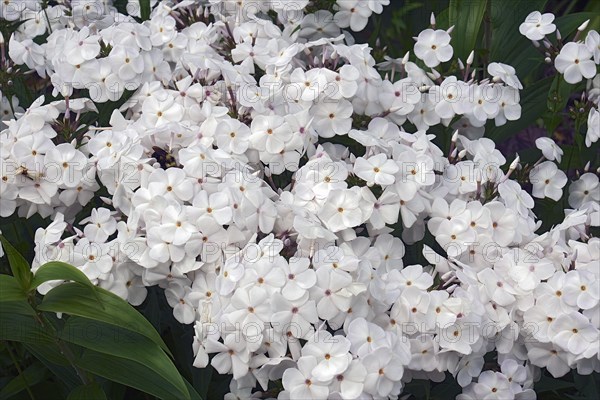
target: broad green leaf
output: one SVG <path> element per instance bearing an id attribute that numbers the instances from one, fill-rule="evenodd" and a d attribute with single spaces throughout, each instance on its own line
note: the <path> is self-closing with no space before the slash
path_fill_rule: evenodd
<path id="1" fill-rule="evenodd" d="M 57 261 L 52 261 L 43 265 L 36 271 L 31 284 L 31 290 L 35 289 L 44 282 L 55 280 L 72 281 L 77 282 L 87 287 L 95 293 L 96 288 L 82 271 L 71 265 Z"/>
<path id="2" fill-rule="evenodd" d="M 23 290 L 28 291 L 32 279 L 32 275 L 29 264 L 23 257 L 2 234 L 0 237 L 0 241 L 8 258 L 12 273 Z"/>
<path id="3" fill-rule="evenodd" d="M 73 367 L 60 352 L 58 346 L 54 345 L 49 345 L 45 343 L 24 343 L 24 347 L 36 358 L 44 364 L 65 386 L 70 391 L 82 383 L 75 370 Z"/>
<path id="4" fill-rule="evenodd" d="M 191 400 L 200 400 L 204 399 L 199 395 L 201 394 L 197 393 L 193 386 L 188 381 L 184 379 L 184 382 L 189 393 L 190 397 Z M 209 382 L 206 382 L 206 386 L 208 386 Z"/>
<path id="5" fill-rule="evenodd" d="M 149 19 L 150 17 L 151 9 L 150 4 L 150 0 L 139 0 L 140 10 L 141 19 L 144 21 Z"/>
<path id="6" fill-rule="evenodd" d="M 171 356 L 170 351 L 152 325 L 136 310 L 124 300 L 112 293 L 101 288 L 95 288 L 99 301 L 89 288 L 78 283 L 67 283 L 54 288 L 47 293 L 38 309 L 44 311 L 59 312 L 82 317 L 122 327 L 147 337 L 157 344 Z"/>
<path id="7" fill-rule="evenodd" d="M 536 83 L 525 88 L 522 93 L 521 100 L 522 111 L 521 118 L 515 121 L 509 121 L 504 125 L 499 127 L 495 127 L 493 122 L 489 122 L 487 127 L 485 136 L 497 142 L 501 142 L 516 134 L 533 123 L 539 118 L 541 118 L 547 109 L 547 104 L 546 99 L 554 77 L 550 77 L 541 80 Z"/>
<path id="8" fill-rule="evenodd" d="M 188 392 L 173 391 L 173 385 L 165 378 L 157 374 L 147 366 L 128 359 L 94 351 L 90 349 L 85 349 L 77 361 L 78 367 L 102 377 L 134 388 L 162 399 L 191 399 Z"/>
<path id="9" fill-rule="evenodd" d="M 76 387 L 76 388 L 71 391 L 66 400 L 106 400 L 107 398 L 101 386 L 97 383 L 94 382 L 89 384 Z"/>
<path id="10" fill-rule="evenodd" d="M 96 321 L 87 318 L 75 317 L 70 317 L 59 335 L 60 339 L 97 352 L 127 359 L 145 366 L 158 376 L 162 377 L 169 382 L 172 391 L 177 391 L 181 393 L 187 393 L 186 385 L 174 364 L 160 347 L 150 339 L 137 333 L 130 331 L 125 328 Z"/>
<path id="11" fill-rule="evenodd" d="M 15 301 L 27 301 L 27 295 L 20 286 L 18 282 L 14 277 L 9 275 L 1 274 L 0 277 L 0 302 Z"/>
<path id="12" fill-rule="evenodd" d="M 48 345 L 53 343 L 52 336 L 34 319 L 33 315 L 24 315 L 19 312 L 22 306 L 16 306 L 11 302 L 0 302 L 0 340 L 4 340 L 28 343 L 42 343 Z"/>
<path id="13" fill-rule="evenodd" d="M 455 27 L 452 33 L 452 45 L 455 51 L 455 55 L 465 61 L 471 51 L 474 50 L 485 13 L 488 0 L 480 0 L 476 1 L 470 0 L 450 0 L 448 17 L 450 26 L 454 25 Z"/>
<path id="14" fill-rule="evenodd" d="M 27 389 L 32 387 L 38 383 L 43 381 L 47 376 L 47 370 L 43 364 L 39 362 L 35 362 L 24 370 L 23 369 L 22 373 L 14 378 L 4 386 L 0 392 L 0 400 L 8 399 L 17 394 Z"/>

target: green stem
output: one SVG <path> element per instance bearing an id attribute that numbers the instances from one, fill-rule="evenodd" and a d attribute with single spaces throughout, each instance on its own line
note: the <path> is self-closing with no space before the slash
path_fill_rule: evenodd
<path id="1" fill-rule="evenodd" d="M 35 396 L 34 396 L 28 383 L 27 382 L 26 377 L 21 368 L 16 358 L 11 349 L 11 344 L 10 342 L 6 342 L 6 347 L 10 357 L 17 370 L 23 381 L 27 392 L 28 392 L 29 396 L 32 400 L 35 400 Z"/>

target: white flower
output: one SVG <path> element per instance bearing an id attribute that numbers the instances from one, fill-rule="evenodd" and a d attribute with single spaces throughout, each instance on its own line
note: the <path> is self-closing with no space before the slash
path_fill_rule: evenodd
<path id="1" fill-rule="evenodd" d="M 319 381 L 313 377 L 313 371 L 317 364 L 317 359 L 312 356 L 304 356 L 298 360 L 297 368 L 289 368 L 284 371 L 282 378 L 283 387 L 288 391 L 291 399 L 321 400 L 327 398 L 329 394 L 328 384 Z"/>
<path id="2" fill-rule="evenodd" d="M 521 83 L 516 75 L 515 69 L 511 66 L 506 64 L 493 62 L 488 65 L 488 73 L 494 78 L 498 78 L 509 86 L 517 89 L 521 89 L 523 88 Z"/>
<path id="3" fill-rule="evenodd" d="M 360 360 L 353 360 L 347 369 L 342 373 L 337 375 L 333 380 L 331 385 L 333 385 L 332 392 L 338 392 L 342 399 L 347 400 L 355 399 L 359 397 L 363 391 L 366 374 L 366 370 Z"/>
<path id="4" fill-rule="evenodd" d="M 553 23 L 555 16 L 550 13 L 541 14 L 539 11 L 533 11 L 526 17 L 525 22 L 522 23 L 519 28 L 520 33 L 528 38 L 528 39 L 538 41 L 544 39 L 545 35 L 549 34 L 555 31 L 556 27 Z"/>
<path id="5" fill-rule="evenodd" d="M 85 235 L 90 241 L 102 243 L 106 241 L 110 235 L 117 231 L 117 222 L 111 214 L 111 211 L 105 208 L 99 208 L 97 209 L 92 209 L 91 214 L 88 220 L 88 224 L 85 226 L 84 233 Z"/>
<path id="6" fill-rule="evenodd" d="M 588 116 L 587 123 L 587 130 L 585 139 L 585 143 L 588 148 L 594 143 L 600 139 L 600 113 L 598 108 L 591 108 Z"/>
<path id="7" fill-rule="evenodd" d="M 499 372 L 485 371 L 479 375 L 477 383 L 473 386 L 473 390 L 478 399 L 484 399 L 488 400 L 497 399 L 504 399 L 513 398 L 514 394 L 513 394 L 509 380 L 505 375 Z"/>
<path id="8" fill-rule="evenodd" d="M 331 191 L 324 206 L 321 209 L 318 216 L 333 232 L 337 232 L 347 228 L 356 227 L 365 221 L 369 216 L 373 209 L 363 199 L 359 190 L 345 189 L 347 190 L 337 190 Z"/>
<path id="9" fill-rule="evenodd" d="M 339 135 L 344 135 L 348 134 L 352 127 L 352 119 L 353 109 L 352 104 L 348 101 L 343 99 L 335 102 L 328 101 L 320 103 L 316 108 L 314 119 L 315 117 L 314 127 L 320 137 L 329 138 Z"/>
<path id="10" fill-rule="evenodd" d="M 400 381 L 404 372 L 404 367 L 400 361 L 389 348 L 383 347 L 377 349 L 373 352 L 366 355 L 363 360 L 363 364 L 368 372 L 365 381 L 365 391 L 375 396 L 386 397 L 393 394 L 395 388 L 399 389 Z"/>
<path id="11" fill-rule="evenodd" d="M 545 161 L 531 170 L 530 175 L 530 181 L 533 185 L 532 195 L 535 197 L 540 198 L 548 197 L 557 202 L 562 196 L 562 189 L 566 184 L 568 180 L 567 176 L 563 171 L 559 170 L 557 165 L 551 161 Z"/>
<path id="12" fill-rule="evenodd" d="M 585 40 L 585 44 L 588 50 L 593 54 L 595 64 L 600 64 L 600 34 L 594 30 L 590 30 L 587 35 Z"/>
<path id="13" fill-rule="evenodd" d="M 572 312 L 567 314 L 561 314 L 550 327 L 549 325 L 548 334 L 552 341 L 557 344 L 562 348 L 576 355 L 580 354 L 586 350 L 593 342 L 599 340 L 599 331 L 593 327 L 588 318 L 577 312 Z"/>
<path id="14" fill-rule="evenodd" d="M 419 59 L 423 60 L 428 67 L 432 68 L 437 66 L 442 62 L 449 61 L 453 55 L 453 49 L 450 43 L 451 38 L 447 31 L 441 30 L 426 29 L 418 35 L 414 49 L 415 54 Z"/>
<path id="15" fill-rule="evenodd" d="M 569 196 L 568 201 L 571 206 L 575 208 L 579 208 L 585 203 L 592 201 L 598 202 L 600 199 L 599 180 L 598 176 L 592 173 L 585 173 L 576 181 L 571 184 L 569 188 Z"/>
<path id="16" fill-rule="evenodd" d="M 314 339 L 310 341 L 302 348 L 302 356 L 311 356 L 315 357 L 318 363 L 313 369 L 312 373 L 315 378 L 322 382 L 326 382 L 332 379 L 336 376 L 344 372 L 349 366 L 352 356 L 349 352 L 350 348 L 350 341 L 346 338 L 340 335 L 332 336 L 329 332 L 319 331 L 314 335 Z"/>
<path id="17" fill-rule="evenodd" d="M 179 122 L 184 116 L 184 108 L 174 100 L 176 99 L 166 94 L 164 95 L 159 95 L 151 97 L 144 101 L 142 108 L 142 119 L 147 127 L 152 128 L 162 126 L 170 122 Z"/>
<path id="18" fill-rule="evenodd" d="M 251 128 L 250 143 L 259 151 L 271 153 L 279 153 L 284 149 L 285 145 L 292 137 L 292 131 L 291 129 L 283 117 L 277 116 L 265 116 L 259 115 L 252 121 Z"/>
<path id="19" fill-rule="evenodd" d="M 553 139 L 546 137 L 541 137 L 536 139 L 535 143 L 537 148 L 541 150 L 545 158 L 551 161 L 555 160 L 559 163 L 561 162 L 563 151 L 554 141 Z"/>
<path id="20" fill-rule="evenodd" d="M 366 181 L 369 186 L 376 184 L 385 186 L 392 185 L 395 181 L 394 174 L 398 172 L 400 168 L 394 160 L 390 160 L 385 154 L 378 154 L 380 155 L 373 156 L 367 159 L 362 157 L 357 158 L 354 167 L 354 172 L 357 176 Z"/>
<path id="21" fill-rule="evenodd" d="M 498 185 L 498 191 L 507 206 L 511 208 L 515 208 L 521 216 L 527 215 L 528 211 L 534 207 L 534 201 L 528 193 L 522 189 L 518 182 L 512 180 L 508 180 Z"/>
<path id="22" fill-rule="evenodd" d="M 365 28 L 372 13 L 372 11 L 369 7 L 366 1 L 360 0 L 344 0 L 342 1 L 337 1 L 337 6 L 339 7 L 339 11 L 335 15 L 334 19 L 337 25 L 342 28 L 350 27 L 353 31 L 357 32 L 361 31 Z"/>
<path id="23" fill-rule="evenodd" d="M 360 357 L 364 357 L 371 353 L 378 348 L 384 346 L 386 335 L 382 328 L 375 324 L 367 321 L 363 318 L 356 318 L 346 327 L 346 338 L 350 341 L 351 345 L 350 348 L 352 352 Z"/>
<path id="24" fill-rule="evenodd" d="M 592 79 L 596 74 L 596 66 L 592 59 L 592 54 L 585 45 L 578 43 L 571 42 L 564 45 L 559 54 L 555 60 L 555 67 L 557 71 L 564 75 L 564 79 L 568 83 L 574 84 L 580 82 L 583 78 Z"/>
<path id="25" fill-rule="evenodd" d="M 234 379 L 238 379 L 244 376 L 248 373 L 248 363 L 250 354 L 245 345 L 245 341 L 237 339 L 235 334 L 231 334 L 224 338 L 224 343 L 220 343 L 214 337 L 209 337 L 205 345 L 206 352 L 211 353 L 218 353 L 211 361 L 211 365 L 221 374 L 233 373 Z"/>

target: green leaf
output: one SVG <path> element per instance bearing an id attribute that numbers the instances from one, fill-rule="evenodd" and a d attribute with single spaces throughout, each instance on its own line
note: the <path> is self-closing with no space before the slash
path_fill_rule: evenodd
<path id="1" fill-rule="evenodd" d="M 160 347 L 150 339 L 137 333 L 130 331 L 125 328 L 96 321 L 87 318 L 75 317 L 70 317 L 59 335 L 60 339 L 97 352 L 127 359 L 142 365 L 151 370 L 154 375 L 162 377 L 169 383 L 169 387 L 165 386 L 169 391 L 181 393 L 187 395 L 187 390 L 183 379 L 174 364 Z"/>
<path id="2" fill-rule="evenodd" d="M 71 281 L 77 282 L 87 287 L 96 294 L 96 288 L 83 272 L 71 265 L 57 261 L 52 261 L 41 266 L 36 272 L 31 283 L 31 290 L 35 289 L 40 285 L 45 282 L 54 280 Z M 101 300 L 97 298 L 99 302 Z"/>
<path id="3" fill-rule="evenodd" d="M 60 312 L 87 318 L 98 321 L 122 327 L 131 331 L 136 332 L 148 338 L 161 347 L 167 354 L 172 355 L 168 348 L 154 328 L 141 314 L 125 301 L 116 295 L 104 289 L 98 287 L 95 292 L 100 300 L 85 286 L 78 283 L 67 283 L 54 288 L 47 293 L 38 309 L 43 311 Z"/>
<path id="4" fill-rule="evenodd" d="M 32 279 L 32 275 L 29 264 L 23 257 L 2 234 L 0 237 L 0 241 L 8 258 L 12 273 L 23 290 L 28 291 Z"/>
<path id="5" fill-rule="evenodd" d="M 4 340 L 28 343 L 43 343 L 47 345 L 54 343 L 51 336 L 40 324 L 39 325 L 31 315 L 28 316 L 15 312 L 14 304 L 8 303 L 0 303 L 0 340 Z"/>
<path id="6" fill-rule="evenodd" d="M 45 379 L 47 375 L 47 370 L 43 364 L 39 362 L 35 362 L 24 370 L 23 369 L 22 373 L 14 378 L 4 386 L 0 392 L 0 400 L 5 400 L 23 391 L 28 387 L 30 388 Z"/>
<path id="7" fill-rule="evenodd" d="M 13 301 L 27 301 L 27 295 L 22 289 L 17 281 L 13 276 L 2 274 L 0 277 L 0 303 L 4 302 Z"/>
<path id="8" fill-rule="evenodd" d="M 105 378 L 137 389 L 163 399 L 168 399 L 181 398 L 190 399 L 190 395 L 186 392 L 172 392 L 173 385 L 165 378 L 157 374 L 148 367 L 126 358 L 109 355 L 88 349 L 86 349 L 76 361 L 78 367 L 97 375 Z"/>
<path id="9" fill-rule="evenodd" d="M 139 1 L 140 7 L 140 11 L 141 19 L 144 21 L 149 19 L 150 17 L 151 9 L 150 4 L 150 0 L 141 0 Z"/>
<path id="10" fill-rule="evenodd" d="M 485 12 L 488 0 L 480 0 L 476 1 L 470 0 L 450 0 L 448 17 L 450 26 L 454 25 L 455 27 L 452 33 L 452 45 L 455 51 L 455 55 L 465 61 L 469 54 L 475 47 Z"/>
<path id="11" fill-rule="evenodd" d="M 67 400 L 105 400 L 107 399 L 106 395 L 101 387 L 98 383 L 94 382 L 86 385 L 79 386 L 72 390 L 70 394 L 68 395 Z"/>
<path id="12" fill-rule="evenodd" d="M 36 358 L 40 361 L 57 377 L 58 377 L 68 390 L 71 390 L 81 384 L 81 381 L 74 369 L 60 352 L 57 346 L 50 345 L 43 343 L 24 343 L 24 347 Z"/>
<path id="13" fill-rule="evenodd" d="M 486 129 L 486 136 L 497 142 L 501 142 L 516 134 L 533 123 L 544 114 L 547 109 L 547 102 L 542 100 L 546 99 L 553 81 L 553 77 L 549 77 L 541 80 L 536 83 L 525 88 L 522 93 L 521 102 L 522 109 L 521 118 L 515 121 L 509 121 L 504 125 L 496 128 L 491 121 Z"/>

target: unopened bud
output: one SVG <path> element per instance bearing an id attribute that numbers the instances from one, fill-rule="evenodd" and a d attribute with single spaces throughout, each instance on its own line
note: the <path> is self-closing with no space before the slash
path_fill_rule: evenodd
<path id="1" fill-rule="evenodd" d="M 0 45 L 3 45 L 5 42 L 3 34 L 0 31 Z"/>
<path id="2" fill-rule="evenodd" d="M 498 76 L 496 76 L 492 78 L 492 82 L 497 83 L 501 82 L 503 80 Z"/>
<path id="3" fill-rule="evenodd" d="M 445 281 L 449 280 L 454 274 L 454 270 L 453 272 L 452 270 L 447 272 L 441 276 L 441 279 Z"/>
<path id="4" fill-rule="evenodd" d="M 534 47 L 538 48 L 540 47 L 540 43 L 538 41 L 534 40 L 533 39 L 532 43 L 534 46 Z"/>
<path id="5" fill-rule="evenodd" d="M 556 37 L 558 41 L 559 39 L 559 42 L 562 38 L 562 36 L 558 28 L 556 31 Z"/>
<path id="6" fill-rule="evenodd" d="M 458 128 L 457 130 L 455 130 L 452 136 L 451 141 L 454 143 L 456 143 L 458 139 L 459 132 Z"/>
<path id="7" fill-rule="evenodd" d="M 510 164 L 509 171 L 513 171 L 517 168 L 520 161 L 520 158 L 518 154 L 517 153 L 515 160 Z"/>
<path id="8" fill-rule="evenodd" d="M 404 66 L 408 62 L 410 54 L 410 51 L 406 53 L 402 59 L 402 63 Z"/>
<path id="9" fill-rule="evenodd" d="M 552 45 L 548 40 L 544 39 L 542 43 L 543 43 L 544 46 L 548 49 L 549 49 L 553 46 Z"/>
<path id="10" fill-rule="evenodd" d="M 464 70 L 465 67 L 461 59 L 459 57 L 458 61 L 458 65 L 460 70 Z"/>
<path id="11" fill-rule="evenodd" d="M 466 155 L 468 150 L 464 149 L 462 150 L 458 153 L 458 157 L 459 159 L 463 159 Z"/>
<path id="12" fill-rule="evenodd" d="M 552 62 L 551 58 L 550 57 L 546 57 L 544 60 L 547 64 L 551 64 Z"/>
<path id="13" fill-rule="evenodd" d="M 433 27 L 434 26 L 436 25 L 436 20 L 435 15 L 432 11 L 430 18 L 430 23 Z"/>
<path id="14" fill-rule="evenodd" d="M 577 30 L 580 32 L 584 31 L 587 27 L 590 21 L 589 19 L 587 20 L 579 26 Z"/>
<path id="15" fill-rule="evenodd" d="M 471 51 L 471 52 L 468 57 L 467 60 L 467 65 L 472 65 L 474 61 L 474 51 Z"/>
<path id="16" fill-rule="evenodd" d="M 585 166 L 584 168 L 584 172 L 587 172 L 585 173 L 589 172 L 590 166 L 590 161 L 588 161 Z"/>
<path id="17" fill-rule="evenodd" d="M 427 85 L 424 85 L 420 87 L 419 90 L 421 93 L 425 93 L 428 92 L 431 87 Z"/>
<path id="18" fill-rule="evenodd" d="M 448 27 L 447 33 L 450 34 L 451 34 L 455 27 L 454 25 L 452 26 L 449 28 Z"/>

